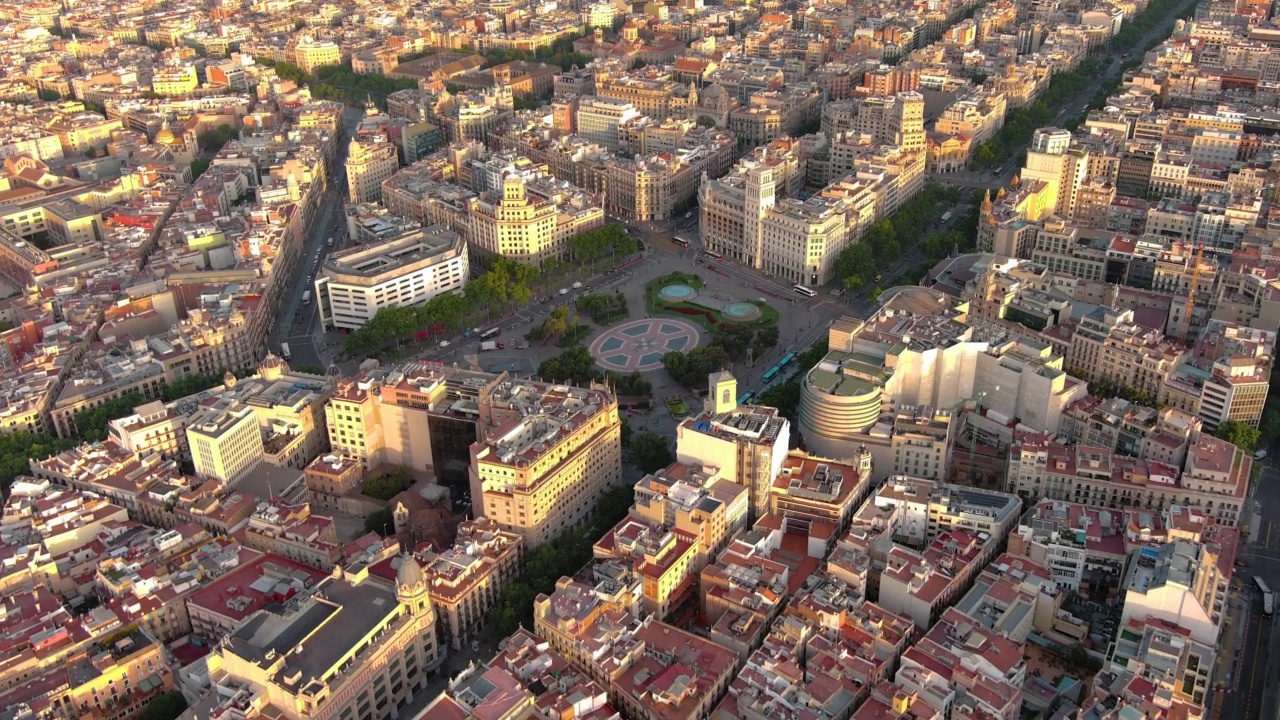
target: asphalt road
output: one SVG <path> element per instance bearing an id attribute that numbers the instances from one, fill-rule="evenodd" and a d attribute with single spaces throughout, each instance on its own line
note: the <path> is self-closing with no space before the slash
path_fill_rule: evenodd
<path id="1" fill-rule="evenodd" d="M 279 355 L 282 343 L 288 343 L 291 355 L 290 362 L 293 366 L 310 365 L 328 368 L 330 353 L 322 353 L 323 334 L 318 321 L 318 311 L 314 298 L 307 305 L 302 303 L 302 295 L 313 287 L 313 278 L 318 266 L 315 256 L 319 252 L 321 262 L 328 253 L 341 248 L 346 239 L 345 214 L 342 210 L 347 200 L 344 167 L 347 145 L 346 141 L 340 141 L 339 156 L 334 165 L 313 229 L 304 241 L 296 277 L 281 310 L 281 320 L 274 326 L 269 341 L 269 349 Z M 353 133 L 362 115 L 359 108 L 347 110 L 344 117 L 347 138 Z M 331 247 L 326 244 L 329 237 L 335 237 L 335 244 Z"/>
<path id="2" fill-rule="evenodd" d="M 1261 595 L 1253 579 L 1260 576 L 1273 592 L 1280 587 L 1280 470 L 1268 464 L 1253 493 L 1252 499 L 1259 511 L 1249 521 L 1249 532 L 1241 541 L 1240 557 L 1248 563 L 1247 567 L 1236 567 L 1236 577 L 1242 580 L 1242 588 L 1234 596 L 1243 601 L 1243 611 L 1237 621 L 1244 624 L 1243 639 L 1236 645 L 1240 650 L 1231 657 L 1219 657 L 1218 662 L 1233 664 L 1226 691 L 1221 693 L 1216 701 L 1221 703 L 1221 712 L 1213 713 L 1217 717 L 1238 720 L 1271 720 L 1277 717 L 1280 681 L 1280 628 L 1273 618 L 1263 618 Z M 1280 451 L 1280 445 L 1269 449 L 1270 458 Z"/>

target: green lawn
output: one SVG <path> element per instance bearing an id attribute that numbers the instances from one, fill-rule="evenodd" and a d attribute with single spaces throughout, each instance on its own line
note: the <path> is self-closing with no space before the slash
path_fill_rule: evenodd
<path id="1" fill-rule="evenodd" d="M 716 326 L 728 322 L 738 322 L 726 318 L 719 312 L 694 302 L 685 301 L 670 303 L 661 299 L 660 292 L 662 288 L 675 283 L 681 283 L 689 285 L 699 292 L 703 289 L 703 282 L 699 276 L 677 272 L 651 281 L 646 288 L 646 310 L 651 315 L 663 315 L 686 320 L 697 324 L 709 333 L 714 333 Z M 769 304 L 761 304 L 752 299 L 743 298 L 740 302 L 749 302 L 760 308 L 763 317 L 746 324 L 751 325 L 765 325 L 780 322 L 780 313 Z M 698 315 L 680 311 L 681 308 L 698 311 Z M 710 315 L 712 319 L 708 320 L 706 314 Z"/>

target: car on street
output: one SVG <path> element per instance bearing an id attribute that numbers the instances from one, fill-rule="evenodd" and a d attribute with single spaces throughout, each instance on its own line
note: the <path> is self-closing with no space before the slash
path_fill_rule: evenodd
<path id="1" fill-rule="evenodd" d="M 1239 567 L 1248 567 L 1248 562 L 1242 559 L 1237 559 L 1234 564 Z"/>
<path id="2" fill-rule="evenodd" d="M 443 340 L 439 342 L 439 347 L 444 348 L 449 346 L 450 342 L 447 340 Z"/>
<path id="3" fill-rule="evenodd" d="M 582 288 L 583 284 L 580 282 L 575 282 L 571 285 L 573 289 L 578 289 Z"/>
<path id="4" fill-rule="evenodd" d="M 565 288 L 563 288 L 558 291 L 558 294 L 562 296 L 568 294 L 569 290 Z"/>

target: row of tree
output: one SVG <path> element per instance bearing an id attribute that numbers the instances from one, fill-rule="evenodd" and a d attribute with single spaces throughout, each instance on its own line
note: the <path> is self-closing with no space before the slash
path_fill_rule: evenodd
<path id="1" fill-rule="evenodd" d="M 1180 10 L 1188 4 L 1188 0 L 1152 0 L 1142 12 L 1131 18 L 1126 17 L 1115 37 L 1112 38 L 1111 47 L 1121 51 L 1135 50 L 1138 44 L 1149 31 L 1176 11 Z"/>
<path id="2" fill-rule="evenodd" d="M 620 290 L 612 295 L 601 293 L 590 293 L 580 296 L 575 302 L 575 308 L 591 317 L 592 321 L 601 325 L 627 316 L 628 308 L 626 300 Z"/>
<path id="3" fill-rule="evenodd" d="M 1082 92 L 1097 80 L 1099 74 L 1107 68 L 1107 62 L 1098 58 L 1085 58 L 1074 70 L 1055 74 L 1039 98 L 1028 105 L 1008 112 L 1004 124 L 995 136 L 978 147 L 975 151 L 971 165 L 976 169 L 987 168 L 1004 162 L 1023 151 L 1030 141 L 1035 130 L 1052 124 L 1063 107 L 1067 104 L 1078 100 Z"/>
<path id="4" fill-rule="evenodd" d="M 627 515 L 634 500 L 634 489 L 626 485 L 615 485 L 603 494 L 594 508 L 594 523 L 592 527 L 573 526 L 567 529 L 554 538 L 526 552 L 524 556 L 519 579 L 505 584 L 500 592 L 493 612 L 489 615 L 485 631 L 490 638 L 497 639 L 506 637 L 522 626 L 532 627 L 534 601 L 539 594 L 551 594 L 560 578 L 573 575 L 592 559 L 592 545 L 600 533 L 618 523 Z"/>
<path id="5" fill-rule="evenodd" d="M 959 200 L 961 193 L 959 189 L 939 184 L 929 184 L 911 200 L 901 206 L 896 213 L 873 224 L 859 242 L 845 248 L 836 258 L 833 271 L 845 288 L 852 290 L 861 288 L 872 282 L 876 276 L 889 268 L 922 238 L 927 230 L 951 207 Z"/>
<path id="6" fill-rule="evenodd" d="M 725 368 L 733 361 L 741 359 L 750 351 L 755 358 L 763 355 L 767 350 L 777 346 L 779 338 L 779 327 L 774 323 L 755 325 L 726 322 L 716 326 L 711 340 L 708 344 L 686 352 L 674 351 L 664 354 L 662 360 L 663 367 L 673 379 L 688 388 L 700 388 L 705 386 L 708 375 Z"/>
<path id="7" fill-rule="evenodd" d="M 39 461 L 75 446 L 74 441 L 43 434 L 22 432 L 9 434 L 0 434 L 0 487 L 4 497 L 8 497 L 9 487 L 17 476 L 31 474 L 30 461 Z"/>
<path id="8" fill-rule="evenodd" d="M 484 69 L 515 61 L 541 62 L 550 65 L 558 66 L 563 70 L 568 70 L 575 66 L 583 67 L 593 60 L 591 56 L 575 52 L 573 48 L 573 41 L 583 36 L 579 33 L 574 33 L 564 38 L 557 40 L 549 46 L 538 48 L 532 51 L 509 48 L 492 49 L 483 53 L 485 57 Z M 463 46 L 461 52 L 473 52 L 470 48 Z"/>
<path id="9" fill-rule="evenodd" d="M 108 434 L 108 423 L 113 420 L 131 415 L 136 407 L 148 401 L 139 391 L 130 391 L 118 397 L 96 406 L 79 411 L 74 416 L 73 421 L 76 430 L 84 441 L 92 442 L 105 440 Z M 223 375 L 192 374 L 163 385 L 160 389 L 160 400 L 168 402 L 217 386 L 223 382 Z"/>
<path id="10" fill-rule="evenodd" d="M 531 328 L 526 336 L 529 341 L 544 344 L 551 342 L 559 342 L 570 336 L 576 336 L 580 321 L 577 315 L 570 316 L 568 306 L 557 306 L 551 311 L 546 319 L 540 324 Z"/>
<path id="11" fill-rule="evenodd" d="M 798 377 L 813 368 L 829 352 L 825 342 L 820 342 L 798 355 L 792 367 L 796 368 L 794 377 L 768 387 L 758 396 L 757 401 L 760 405 L 777 408 L 782 416 L 791 422 L 793 429 L 798 428 L 798 409 L 800 398 L 800 383 Z"/>
<path id="12" fill-rule="evenodd" d="M 379 74 L 358 75 L 353 71 L 350 61 L 337 65 L 319 67 L 310 73 L 295 64 L 287 62 L 274 62 L 269 59 L 258 58 L 257 62 L 274 67 L 276 72 L 281 78 L 309 86 L 312 96 L 321 99 L 341 102 L 348 106 L 358 107 L 370 100 L 380 107 L 385 107 L 387 95 L 400 90 L 417 88 L 416 80 L 390 77 Z"/>
<path id="13" fill-rule="evenodd" d="M 575 263 L 585 264 L 594 272 L 595 263 L 605 257 L 624 258 L 639 252 L 639 245 L 635 238 L 630 235 L 623 226 L 615 223 L 610 223 L 597 228 L 576 234 L 568 239 L 567 246 L 570 256 Z"/>
<path id="14" fill-rule="evenodd" d="M 652 383 L 638 371 L 624 375 L 615 371 L 601 372 L 595 364 L 595 360 L 587 347 L 580 344 L 571 347 L 557 355 L 544 360 L 538 367 L 538 376 L 547 381 L 585 386 L 592 382 L 607 382 L 614 387 L 617 393 L 622 396 L 641 397 L 652 394 Z"/>
<path id="15" fill-rule="evenodd" d="M 397 346 L 420 333 L 435 333 L 437 327 L 444 331 L 462 326 L 464 320 L 487 320 L 513 307 L 526 306 L 533 300 L 535 289 L 544 288 L 564 271 L 565 264 L 555 258 L 544 261 L 541 267 L 523 264 L 502 256 L 490 256 L 479 260 L 484 272 L 468 282 L 461 295 L 450 293 L 439 295 L 421 305 L 384 307 L 364 326 L 346 336 L 343 350 L 348 357 L 368 357 L 393 344 Z M 611 224 L 572 236 L 568 241 L 570 251 L 580 263 L 592 264 L 608 253 L 619 260 L 638 251 L 637 242 L 627 234 L 622 226 Z M 571 320 L 565 310 L 556 321 L 543 328 L 545 333 L 539 340 L 558 340 L 571 330 Z"/>
<path id="16" fill-rule="evenodd" d="M 1102 399 L 1121 398 L 1135 404 L 1155 408 L 1163 407 L 1163 404 L 1150 394 L 1128 385 L 1118 384 L 1108 378 L 1101 378 L 1095 381 L 1089 380 L 1089 391 L 1091 395 Z M 1088 380 L 1088 374 L 1079 369 L 1069 370 L 1070 375 Z"/>
<path id="17" fill-rule="evenodd" d="M 384 307 L 364 326 L 346 336 L 343 350 L 348 357 L 370 356 L 392 343 L 398 345 L 420 332 L 432 332 L 459 327 L 463 320 L 481 313 L 486 317 L 513 305 L 526 305 L 532 300 L 532 286 L 538 275 L 537 268 L 517 263 L 509 258 L 500 257 L 492 261 L 489 268 L 466 285 L 462 294 L 448 293 L 437 295 L 421 305 Z"/>

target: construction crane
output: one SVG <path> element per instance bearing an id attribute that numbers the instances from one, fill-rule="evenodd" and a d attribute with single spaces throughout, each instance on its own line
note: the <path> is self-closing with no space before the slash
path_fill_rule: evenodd
<path id="1" fill-rule="evenodd" d="M 1203 237 L 1201 238 L 1193 258 L 1194 267 L 1189 287 L 1188 295 L 1184 309 L 1184 328 L 1181 337 L 1181 342 L 1185 346 L 1187 342 L 1192 320 L 1192 313 L 1194 309 L 1196 295 L 1200 275 L 1202 254 L 1204 247 Z"/>

